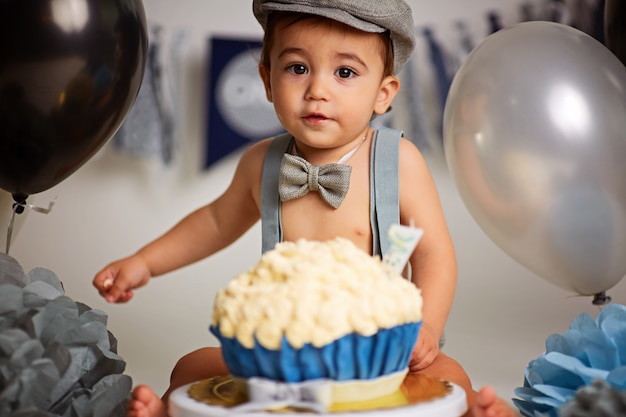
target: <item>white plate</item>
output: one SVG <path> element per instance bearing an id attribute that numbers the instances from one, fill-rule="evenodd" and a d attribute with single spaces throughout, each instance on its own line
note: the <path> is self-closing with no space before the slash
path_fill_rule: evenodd
<path id="1" fill-rule="evenodd" d="M 447 396 L 430 401 L 417 404 L 377 410 L 353 412 L 339 412 L 327 413 L 341 417 L 373 417 L 378 416 L 383 417 L 404 416 L 411 415 L 417 417 L 458 417 L 464 414 L 467 410 L 466 396 L 464 390 L 458 385 L 451 383 L 452 390 Z M 193 384 L 189 384 L 175 390 L 171 395 L 169 401 L 169 413 L 171 417 L 229 417 L 233 416 L 248 417 L 301 417 L 315 414 L 307 414 L 291 412 L 280 413 L 264 412 L 237 413 L 227 408 L 209 405 L 195 400 L 187 395 L 189 387 Z"/>

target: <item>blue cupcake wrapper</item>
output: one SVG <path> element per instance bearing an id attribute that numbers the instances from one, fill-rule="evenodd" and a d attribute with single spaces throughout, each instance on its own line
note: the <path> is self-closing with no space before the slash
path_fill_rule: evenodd
<path id="1" fill-rule="evenodd" d="M 300 382 L 314 379 L 327 378 L 339 381 L 358 379 L 372 379 L 406 369 L 421 326 L 421 321 L 381 330 L 372 336 L 362 336 L 356 333 L 348 334 L 319 349 L 308 343 L 298 350 L 290 346 L 287 339 L 283 337 L 280 350 L 269 350 L 256 341 L 253 349 L 244 347 L 237 339 L 224 337 L 214 325 L 209 330 L 220 340 L 224 359 L 232 375 L 243 378 L 258 377 L 287 382 Z"/>

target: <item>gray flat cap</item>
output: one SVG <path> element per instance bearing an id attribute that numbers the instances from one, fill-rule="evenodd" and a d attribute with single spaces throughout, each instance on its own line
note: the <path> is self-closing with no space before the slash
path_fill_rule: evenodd
<path id="1" fill-rule="evenodd" d="M 412 16 L 412 11 L 406 2 L 401 0 L 267 0 L 253 0 L 253 13 L 265 31 L 268 15 L 273 11 L 296 12 L 322 16 L 342 23 L 365 32 L 380 33 L 390 30 L 394 56 L 394 70 L 398 74 L 409 59 L 415 47 L 415 29 Z"/>

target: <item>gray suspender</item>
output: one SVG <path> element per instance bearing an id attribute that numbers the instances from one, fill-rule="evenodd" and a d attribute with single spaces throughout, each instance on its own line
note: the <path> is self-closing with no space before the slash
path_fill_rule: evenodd
<path id="1" fill-rule="evenodd" d="M 280 218 L 280 198 L 278 192 L 278 186 L 280 166 L 284 154 L 287 150 L 292 138 L 291 134 L 285 133 L 274 138 L 268 147 L 264 162 L 262 173 L 261 194 L 262 247 L 263 253 L 274 248 L 277 243 L 282 241 L 282 230 Z"/>
<path id="2" fill-rule="evenodd" d="M 387 251 L 389 245 L 386 233 L 392 224 L 399 223 L 399 189 L 398 172 L 399 144 L 402 131 L 381 127 L 373 134 L 370 158 L 370 219 L 373 243 L 372 253 L 382 255 Z"/>
<path id="3" fill-rule="evenodd" d="M 385 252 L 388 246 L 386 232 L 392 224 L 399 223 L 399 198 L 398 175 L 399 142 L 402 132 L 393 129 L 381 127 L 375 132 L 372 139 L 370 158 L 370 218 L 373 242 L 372 254 L 381 254 Z M 273 249 L 276 243 L 282 241 L 282 231 L 280 219 L 280 200 L 278 194 L 278 182 L 280 165 L 283 155 L 287 150 L 292 138 L 290 134 L 283 134 L 273 139 L 268 148 L 263 167 L 261 190 L 262 252 Z"/>

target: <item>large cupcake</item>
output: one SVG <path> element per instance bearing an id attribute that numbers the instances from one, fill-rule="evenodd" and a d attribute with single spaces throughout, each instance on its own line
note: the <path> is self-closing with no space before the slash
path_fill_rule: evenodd
<path id="1" fill-rule="evenodd" d="M 289 383 L 296 383 L 318 379 L 330 379 L 336 381 L 373 380 L 383 377 L 401 374 L 398 385 L 407 369 L 411 353 L 417 338 L 421 322 L 422 297 L 419 290 L 410 282 L 396 273 L 377 257 L 371 257 L 346 239 L 338 238 L 327 242 L 301 241 L 279 243 L 274 250 L 267 252 L 251 270 L 236 277 L 216 296 L 211 331 L 221 342 L 225 361 L 233 376 L 246 379 L 257 377 Z"/>

